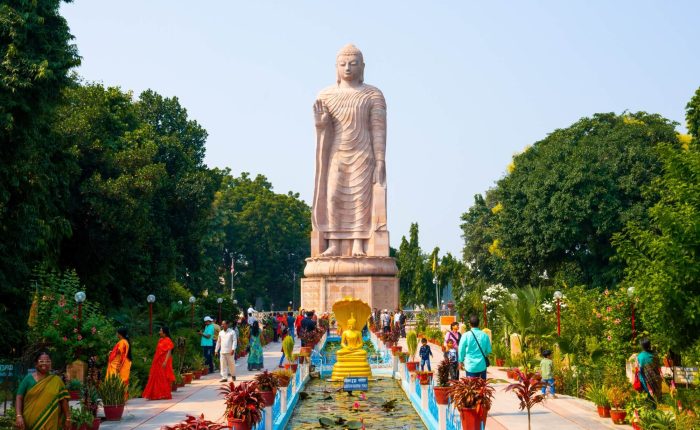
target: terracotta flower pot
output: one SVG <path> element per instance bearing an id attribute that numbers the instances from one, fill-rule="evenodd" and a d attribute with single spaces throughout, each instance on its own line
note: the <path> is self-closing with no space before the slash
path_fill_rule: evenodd
<path id="1" fill-rule="evenodd" d="M 120 421 L 124 410 L 124 404 L 120 405 L 104 405 L 105 420 L 110 421 Z"/>
<path id="2" fill-rule="evenodd" d="M 201 370 L 196 370 L 194 371 L 193 372 L 195 381 L 200 379 L 202 375 Z"/>
<path id="3" fill-rule="evenodd" d="M 410 361 L 405 363 L 409 372 L 415 372 L 417 367 L 419 363 L 415 361 Z"/>
<path id="4" fill-rule="evenodd" d="M 291 368 L 292 372 L 296 373 L 297 369 L 298 369 L 298 365 L 297 363 L 293 363 L 292 365 L 291 363 Z"/>
<path id="5" fill-rule="evenodd" d="M 251 426 L 246 423 L 245 420 L 239 419 L 233 419 L 229 418 L 228 420 L 228 424 L 231 429 L 232 430 L 250 430 Z"/>
<path id="6" fill-rule="evenodd" d="M 184 384 L 191 384 L 194 376 L 193 373 L 187 372 L 189 373 L 185 373 L 182 375 Z"/>
<path id="7" fill-rule="evenodd" d="M 475 408 L 461 408 L 460 411 L 462 430 L 481 430 L 481 419 L 480 415 Z"/>
<path id="8" fill-rule="evenodd" d="M 624 424 L 625 419 L 627 414 L 625 410 L 611 410 L 610 412 L 610 416 L 614 424 Z"/>
<path id="9" fill-rule="evenodd" d="M 399 355 L 399 361 L 402 363 L 406 363 L 408 358 L 404 355 Z"/>
<path id="10" fill-rule="evenodd" d="M 203 375 L 208 375 L 209 373 L 209 369 L 207 367 L 203 367 L 205 368 L 202 368 L 201 373 Z"/>
<path id="11" fill-rule="evenodd" d="M 400 346 L 393 346 L 391 349 L 393 355 L 398 355 L 396 354 L 402 351 L 402 347 Z"/>
<path id="12" fill-rule="evenodd" d="M 496 366 L 498 367 L 500 367 L 504 366 L 505 360 L 500 358 L 496 358 Z"/>
<path id="13" fill-rule="evenodd" d="M 272 407 L 274 404 L 275 397 L 276 393 L 273 389 L 273 391 L 263 391 L 257 390 L 257 391 L 262 397 L 266 406 Z"/>
<path id="14" fill-rule="evenodd" d="M 420 384 L 423 385 L 429 385 L 432 378 L 432 373 L 428 374 L 421 373 L 419 376 Z"/>
<path id="15" fill-rule="evenodd" d="M 437 386 L 433 388 L 436 401 L 438 405 L 444 405 L 448 404 L 450 387 L 439 387 Z"/>
<path id="16" fill-rule="evenodd" d="M 597 411 L 600 417 L 605 418 L 609 418 L 610 416 L 610 407 L 608 406 L 603 406 L 597 405 Z"/>
<path id="17" fill-rule="evenodd" d="M 69 390 L 70 400 L 80 400 L 81 396 L 81 392 L 78 390 L 71 390 L 70 392 Z"/>

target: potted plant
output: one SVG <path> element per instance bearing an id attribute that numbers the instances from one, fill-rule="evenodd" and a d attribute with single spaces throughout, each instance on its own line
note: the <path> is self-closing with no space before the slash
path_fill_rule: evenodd
<path id="1" fill-rule="evenodd" d="M 531 428 L 531 408 L 544 400 L 544 396 L 541 392 L 543 384 L 539 373 L 531 372 L 523 373 L 518 368 L 517 372 L 518 382 L 510 384 L 506 387 L 505 391 L 513 391 L 516 395 L 520 402 L 519 406 L 520 410 L 527 410 L 528 422 L 528 430 Z"/>
<path id="2" fill-rule="evenodd" d="M 100 426 L 101 422 L 100 418 L 97 418 L 97 412 L 99 407 L 102 403 L 99 393 L 95 385 L 88 380 L 83 388 L 83 396 L 81 402 L 82 407 L 90 412 L 93 418 L 92 425 L 92 430 L 98 430 Z"/>
<path id="3" fill-rule="evenodd" d="M 503 367 L 505 363 L 505 357 L 507 352 L 506 347 L 502 341 L 498 340 L 493 343 L 493 348 L 492 353 L 495 358 L 495 362 L 497 367 Z"/>
<path id="4" fill-rule="evenodd" d="M 94 417 L 91 412 L 87 409 L 80 406 L 75 407 L 71 407 L 71 430 L 91 430 L 93 426 Z"/>
<path id="5" fill-rule="evenodd" d="M 76 379 L 71 379 L 66 386 L 66 388 L 68 391 L 70 396 L 70 400 L 79 400 L 81 395 L 82 384 L 80 380 Z"/>
<path id="6" fill-rule="evenodd" d="M 395 345 L 391 347 L 392 355 L 396 355 L 400 353 L 402 350 L 402 346 L 396 345 Z"/>
<path id="7" fill-rule="evenodd" d="M 291 365 L 292 361 L 294 346 L 294 339 L 290 336 L 286 336 L 282 342 L 282 349 L 287 362 L 284 367 L 288 367 Z"/>
<path id="8" fill-rule="evenodd" d="M 288 387 L 291 381 L 295 374 L 290 370 L 286 369 L 279 369 L 272 372 L 276 378 L 280 387 Z"/>
<path id="9" fill-rule="evenodd" d="M 610 416 L 614 424 L 623 424 L 626 417 L 626 412 L 625 407 L 630 398 L 630 394 L 628 390 L 619 386 L 610 387 L 607 392 L 608 397 L 611 407 Z"/>
<path id="10" fill-rule="evenodd" d="M 421 385 L 429 385 L 433 375 L 434 374 L 430 371 L 416 371 L 415 373 L 417 378 L 419 379 Z"/>
<path id="11" fill-rule="evenodd" d="M 262 420 L 262 413 L 265 403 L 261 395 L 257 390 L 257 384 L 254 382 L 241 383 L 237 387 L 233 381 L 220 388 L 220 392 L 224 398 L 226 407 L 225 415 L 232 430 L 249 430 Z"/>
<path id="12" fill-rule="evenodd" d="M 586 390 L 586 398 L 592 402 L 596 405 L 599 416 L 603 418 L 610 418 L 610 403 L 608 399 L 607 392 L 606 388 L 601 385 L 590 385 Z"/>
<path id="13" fill-rule="evenodd" d="M 449 393 L 453 403 L 460 412 L 461 422 L 463 430 L 477 430 L 481 429 L 481 423 L 485 421 L 493 400 L 494 394 L 494 389 L 490 381 L 475 377 L 466 377 L 456 381 L 450 381 L 451 386 Z"/>
<path id="14" fill-rule="evenodd" d="M 293 355 L 292 353 L 292 362 L 290 366 L 292 372 L 296 372 L 298 367 L 298 362 L 303 362 L 304 357 L 299 355 L 298 353 L 294 353 Z"/>
<path id="15" fill-rule="evenodd" d="M 184 387 L 185 383 L 184 382 L 183 376 L 179 373 L 176 373 L 175 376 L 175 381 L 178 388 Z"/>
<path id="16" fill-rule="evenodd" d="M 227 428 L 226 426 L 219 424 L 213 422 L 205 419 L 203 413 L 198 417 L 187 415 L 185 420 L 173 426 L 162 426 L 163 430 L 222 430 Z"/>
<path id="17" fill-rule="evenodd" d="M 204 360 L 201 356 L 197 355 L 196 355 L 192 357 L 192 372 L 194 375 L 194 379 L 197 380 L 201 378 L 202 374 L 202 369 L 204 364 Z"/>
<path id="18" fill-rule="evenodd" d="M 418 363 L 415 359 L 416 354 L 418 349 L 418 340 L 417 335 L 415 331 L 411 331 L 407 334 L 406 341 L 409 355 L 411 360 L 406 363 L 408 370 L 412 372 L 416 370 Z"/>
<path id="19" fill-rule="evenodd" d="M 265 405 L 271 407 L 273 406 L 276 393 L 279 383 L 275 375 L 266 370 L 254 376 L 254 380 L 256 383 L 258 392 L 260 392 L 265 402 Z"/>
<path id="20" fill-rule="evenodd" d="M 123 413 L 124 407 L 126 400 L 126 387 L 120 378 L 116 375 L 112 374 L 105 378 L 105 379 L 100 385 L 98 390 L 103 403 L 103 406 L 106 420 L 111 421 L 116 421 L 120 420 Z"/>
<path id="21" fill-rule="evenodd" d="M 400 362 L 403 363 L 407 363 L 408 359 L 409 356 L 407 352 L 400 352 L 398 357 Z"/>
<path id="22" fill-rule="evenodd" d="M 449 378 L 450 366 L 451 364 L 449 360 L 445 359 L 439 364 L 436 370 L 436 383 L 434 387 L 434 391 L 435 397 L 437 404 L 441 405 L 445 405 L 448 403 L 450 386 L 449 385 Z"/>

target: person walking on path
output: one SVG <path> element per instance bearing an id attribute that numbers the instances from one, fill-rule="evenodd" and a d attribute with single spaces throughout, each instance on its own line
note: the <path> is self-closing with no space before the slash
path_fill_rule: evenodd
<path id="1" fill-rule="evenodd" d="M 466 372 L 467 376 L 486 379 L 488 365 L 485 358 L 491 353 L 491 341 L 487 334 L 479 329 L 479 317 L 471 314 L 469 322 L 471 328 L 470 332 L 464 334 L 461 338 L 459 346 L 458 355 Z"/>
<path id="2" fill-rule="evenodd" d="M 399 315 L 400 315 L 399 319 L 400 329 L 400 336 L 403 338 L 407 337 L 406 336 L 406 328 L 405 330 L 406 324 L 406 316 L 403 310 L 399 310 Z"/>
<path id="3" fill-rule="evenodd" d="M 391 326 L 391 318 L 387 309 L 384 309 L 382 313 L 380 318 L 381 318 L 382 329 L 384 333 L 388 333 L 391 329 L 390 324 Z"/>
<path id="4" fill-rule="evenodd" d="M 658 356 L 653 352 L 649 338 L 642 338 L 640 344 L 642 351 L 637 356 L 637 360 L 639 368 L 639 376 L 643 389 L 647 393 L 649 401 L 655 409 L 657 403 L 661 400 L 662 394 L 662 381 Z"/>
<path id="5" fill-rule="evenodd" d="M 51 359 L 48 352 L 41 351 L 34 356 L 34 362 L 36 371 L 27 375 L 21 382 L 18 388 L 16 398 L 16 413 L 15 426 L 21 430 L 48 430 L 71 429 L 71 418 L 68 400 L 70 396 L 60 377 L 51 374 Z"/>
<path id="6" fill-rule="evenodd" d="M 282 332 L 280 338 L 281 341 L 283 345 L 284 344 L 284 340 L 288 335 L 288 330 L 286 326 L 282 328 Z M 281 351 L 282 353 L 278 366 L 279 368 L 283 368 L 283 362 L 285 358 L 284 347 L 282 344 Z"/>
<path id="7" fill-rule="evenodd" d="M 546 349 L 541 352 L 543 357 L 540 363 L 540 372 L 542 380 L 542 394 L 545 395 L 547 386 L 551 387 L 550 388 L 550 393 L 552 398 L 556 398 L 555 389 L 555 383 L 553 375 L 553 363 L 551 359 L 552 351 Z"/>
<path id="8" fill-rule="evenodd" d="M 313 320 L 313 311 L 308 311 L 306 317 L 301 321 L 300 328 L 300 338 L 303 333 L 307 333 L 311 332 L 315 330 L 317 326 L 317 322 Z M 307 346 L 305 342 L 304 342 L 302 337 L 302 346 Z"/>
<path id="9" fill-rule="evenodd" d="M 120 327 L 117 331 L 118 342 L 117 343 L 109 354 L 106 376 L 115 375 L 119 376 L 123 383 L 128 387 L 129 381 L 130 371 L 132 363 L 132 357 L 129 338 L 127 329 L 124 327 Z"/>
<path id="10" fill-rule="evenodd" d="M 286 324 L 289 331 L 289 334 L 294 340 L 295 336 L 295 319 L 291 310 L 287 314 L 286 320 Z"/>
<path id="11" fill-rule="evenodd" d="M 428 371 L 431 371 L 430 357 L 433 355 L 430 346 L 429 346 L 426 338 L 421 338 L 421 347 L 419 353 L 421 360 L 420 366 L 422 372 L 427 364 Z"/>
<path id="12" fill-rule="evenodd" d="M 141 396 L 149 400 L 171 399 L 171 385 L 175 378 L 172 366 L 172 352 L 174 345 L 170 337 L 170 333 L 168 327 L 162 326 L 159 333 L 160 338 L 156 347 L 147 384 Z"/>
<path id="13" fill-rule="evenodd" d="M 237 339 L 236 332 L 228 326 L 227 321 L 222 321 L 222 329 L 219 333 L 216 344 L 215 353 L 220 354 L 220 368 L 221 378 L 220 382 L 226 382 L 229 374 L 234 382 L 236 380 L 235 373 L 235 367 L 234 352 L 237 346 Z"/>
<path id="14" fill-rule="evenodd" d="M 448 339 L 444 355 L 444 358 L 448 360 L 449 364 L 449 380 L 458 380 L 459 378 L 458 356 L 456 344 L 454 343 L 452 339 Z"/>
<path id="15" fill-rule="evenodd" d="M 249 347 L 249 353 L 247 362 L 249 371 L 254 370 L 261 370 L 263 367 L 263 352 L 262 345 L 260 339 L 260 331 L 259 324 L 256 320 L 252 325 L 250 330 Z"/>
<path id="16" fill-rule="evenodd" d="M 455 321 L 450 324 L 450 329 L 445 336 L 445 340 L 444 345 L 445 349 L 447 349 L 448 343 L 451 340 L 455 349 L 460 345 L 461 335 L 459 331 L 459 323 Z M 459 360 L 459 354 L 457 359 Z"/>
<path id="17" fill-rule="evenodd" d="M 205 316 L 204 319 L 205 327 L 203 331 L 198 331 L 201 336 L 201 345 L 205 362 L 209 369 L 210 374 L 214 372 L 213 357 L 215 328 L 213 324 L 213 320 L 210 316 Z"/>

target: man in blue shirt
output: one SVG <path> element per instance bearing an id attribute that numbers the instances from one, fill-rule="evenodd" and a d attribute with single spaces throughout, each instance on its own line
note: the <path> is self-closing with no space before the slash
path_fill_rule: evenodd
<path id="1" fill-rule="evenodd" d="M 485 357 L 492 353 L 490 337 L 478 328 L 479 324 L 479 318 L 475 315 L 471 315 L 469 321 L 472 330 L 461 336 L 459 347 L 459 357 L 462 361 L 462 365 L 466 372 L 467 376 L 486 379 L 487 370 L 487 366 Z"/>
<path id="2" fill-rule="evenodd" d="M 199 332 L 201 335 L 201 345 L 206 366 L 208 365 L 210 374 L 214 372 L 213 358 L 214 342 L 214 338 L 215 328 L 212 323 L 213 321 L 211 317 L 207 316 L 204 318 L 205 326 L 204 330 Z"/>

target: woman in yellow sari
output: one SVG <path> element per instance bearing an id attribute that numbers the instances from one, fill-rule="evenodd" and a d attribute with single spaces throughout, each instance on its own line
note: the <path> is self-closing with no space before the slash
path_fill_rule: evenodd
<path id="1" fill-rule="evenodd" d="M 57 376 L 50 374 L 51 368 L 51 360 L 48 352 L 42 351 L 35 356 L 35 364 L 36 372 L 26 376 L 19 386 L 16 398 L 16 426 L 21 430 L 70 430 L 70 411 L 68 405 L 69 394 L 61 379 Z"/>
<path id="2" fill-rule="evenodd" d="M 118 342 L 114 347 L 109 356 L 106 376 L 108 377 L 113 374 L 117 375 L 123 381 L 124 385 L 128 387 L 129 378 L 132 361 L 130 342 L 127 329 L 124 327 L 120 327 L 117 331 Z"/>

